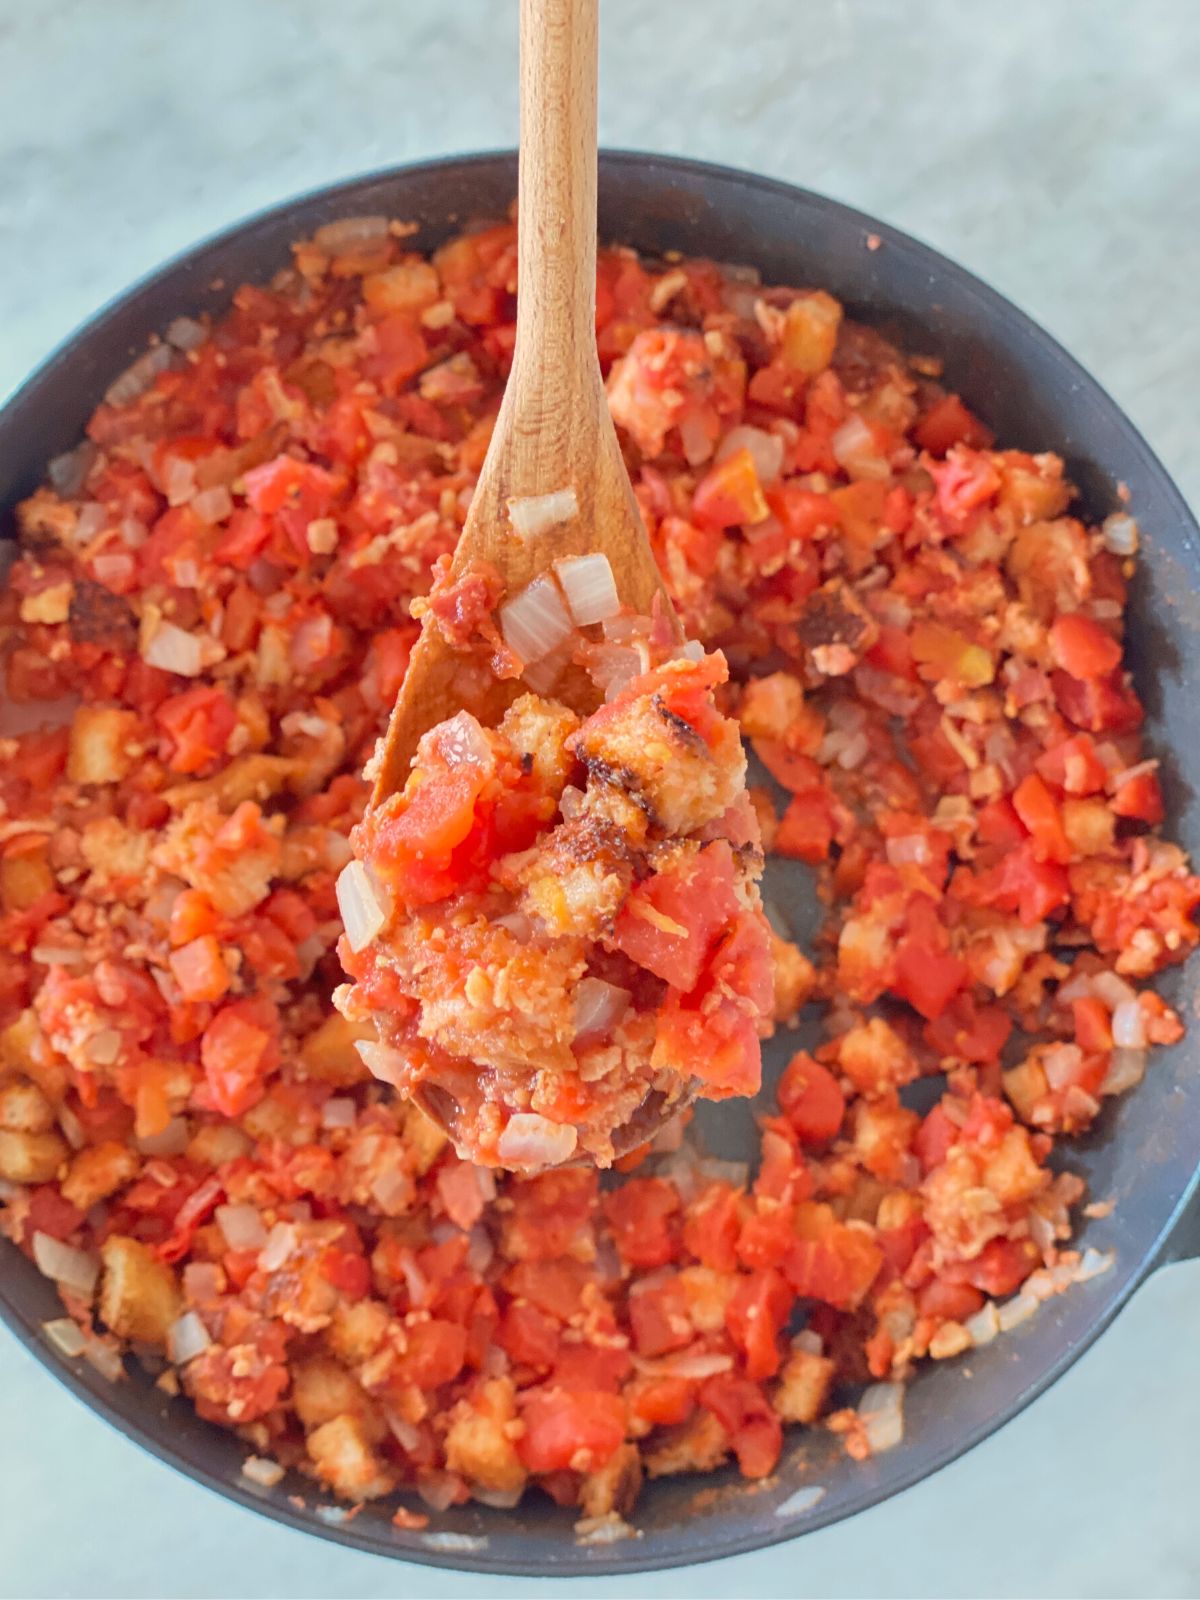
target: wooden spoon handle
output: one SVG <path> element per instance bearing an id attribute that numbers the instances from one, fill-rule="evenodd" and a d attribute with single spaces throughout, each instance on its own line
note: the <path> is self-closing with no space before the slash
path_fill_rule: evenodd
<path id="1" fill-rule="evenodd" d="M 597 211 L 597 108 L 598 0 L 520 0 L 520 134 L 518 215 L 519 283 L 513 390 L 519 396 L 518 427 L 544 426 L 566 395 L 591 395 L 600 381 L 595 339 L 595 291 Z"/>

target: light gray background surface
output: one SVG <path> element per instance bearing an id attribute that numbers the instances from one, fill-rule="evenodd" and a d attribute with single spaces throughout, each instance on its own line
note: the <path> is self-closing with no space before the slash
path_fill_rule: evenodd
<path id="1" fill-rule="evenodd" d="M 602 137 L 608 144 L 690 154 L 759 170 L 833 194 L 915 233 L 978 272 L 1058 335 L 1139 422 L 1195 505 L 1200 499 L 1200 458 L 1195 449 L 1200 323 L 1200 0 L 603 0 Z M 5 1335 L 0 1339 L 0 1596 L 338 1597 L 679 1596 L 1200 1596 L 1200 1370 L 1200 1267 L 1162 1273 L 1056 1390 L 962 1463 L 867 1516 L 761 1555 L 639 1580 L 533 1584 L 435 1573 L 346 1552 L 276 1527 L 201 1491 L 129 1446 L 70 1398 Z M 0 0 L 0 392 L 7 392 L 72 325 L 166 255 L 244 213 L 293 191 L 391 162 L 515 141 L 515 0 Z"/>

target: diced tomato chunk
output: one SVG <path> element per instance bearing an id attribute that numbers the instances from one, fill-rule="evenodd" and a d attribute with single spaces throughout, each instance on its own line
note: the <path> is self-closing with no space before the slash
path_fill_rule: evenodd
<path id="1" fill-rule="evenodd" d="M 568 1391 L 557 1388 L 526 1390 L 519 1398 L 524 1431 L 516 1440 L 516 1449 L 528 1471 L 542 1474 L 571 1467 L 584 1472 L 596 1471 L 608 1461 L 624 1439 L 626 1423 L 625 1405 L 620 1397 L 599 1391 Z"/>
<path id="2" fill-rule="evenodd" d="M 780 1108 L 803 1142 L 809 1144 L 824 1144 L 839 1132 L 845 1112 L 845 1097 L 836 1079 L 829 1069 L 813 1060 L 806 1052 L 801 1051 L 793 1057 L 781 1076 L 777 1090 Z"/>

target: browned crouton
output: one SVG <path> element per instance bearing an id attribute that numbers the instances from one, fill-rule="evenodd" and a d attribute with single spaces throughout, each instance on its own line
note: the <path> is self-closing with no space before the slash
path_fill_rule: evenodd
<path id="1" fill-rule="evenodd" d="M 113 706 L 83 705 L 76 712 L 72 723 L 68 753 L 67 775 L 71 782 L 83 785 L 121 782 L 131 770 L 137 753 L 134 742 L 139 720 L 136 713 Z"/>
<path id="2" fill-rule="evenodd" d="M 173 1270 L 142 1243 L 130 1237 L 113 1235 L 101 1245 L 101 1254 L 104 1270 L 99 1303 L 100 1316 L 109 1329 L 120 1337 L 157 1345 L 165 1345 L 168 1329 L 181 1313 L 181 1297 Z"/>
<path id="3" fill-rule="evenodd" d="M 784 1421 L 811 1424 L 820 1416 L 826 1405 L 837 1365 L 833 1359 L 799 1348 L 794 1348 L 783 1367 L 773 1399 L 774 1407 Z"/>
<path id="4" fill-rule="evenodd" d="M 97 1145 L 83 1149 L 72 1160 L 69 1173 L 61 1185 L 63 1197 L 83 1212 L 132 1181 L 139 1169 L 139 1159 L 135 1151 L 116 1141 L 106 1141 Z"/>
<path id="5" fill-rule="evenodd" d="M 447 1467 L 482 1487 L 499 1491 L 515 1491 L 524 1485 L 526 1473 L 512 1441 L 516 1428 L 515 1388 L 510 1378 L 500 1378 L 484 1384 L 472 1399 L 462 1401 L 455 1409 L 445 1443 Z"/>
<path id="6" fill-rule="evenodd" d="M 339 1494 L 357 1501 L 373 1499 L 388 1493 L 393 1486 L 393 1479 L 384 1462 L 372 1448 L 363 1419 L 355 1415 L 342 1415 L 329 1420 L 308 1435 L 308 1447 L 319 1475 Z"/>
<path id="7" fill-rule="evenodd" d="M 49 1182 L 54 1178 L 69 1155 L 69 1147 L 59 1134 L 53 1131 L 34 1133 L 0 1130 L 0 1177 L 12 1183 L 31 1184 Z"/>

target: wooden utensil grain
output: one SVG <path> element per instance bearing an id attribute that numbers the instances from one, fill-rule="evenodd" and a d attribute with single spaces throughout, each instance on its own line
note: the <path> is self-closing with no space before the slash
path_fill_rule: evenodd
<path id="1" fill-rule="evenodd" d="M 611 420 L 597 356 L 595 336 L 598 0 L 521 0 L 517 323 L 512 371 L 453 562 L 455 576 L 480 559 L 500 570 L 510 598 L 561 557 L 602 551 L 609 559 L 622 602 L 647 615 L 657 597 L 669 617 L 675 617 L 653 558 Z M 464 706 L 463 663 L 436 627 L 426 626 L 416 646 L 388 728 L 374 787 L 374 804 L 403 786 L 421 734 Z M 507 502 L 570 488 L 575 490 L 579 515 L 533 538 L 521 538 L 512 530 Z M 472 684 L 470 709 L 485 723 L 494 723 L 522 686 L 494 680 Z M 581 673 L 563 696 L 573 701 L 591 692 Z"/>
<path id="2" fill-rule="evenodd" d="M 596 349 L 597 139 L 598 0 L 521 0 L 517 324 L 512 368 L 491 441 L 452 563 L 454 577 L 480 559 L 497 568 L 511 597 L 562 557 L 602 551 L 609 559 L 620 599 L 634 611 L 649 616 L 656 601 L 683 637 L 649 545 L 610 416 Z M 464 676 L 463 662 L 435 626 L 426 625 L 414 650 L 378 762 L 372 803 L 377 805 L 404 785 L 421 734 L 463 707 L 465 682 L 474 714 L 491 725 L 521 689 L 519 681 Z M 570 488 L 575 492 L 579 514 L 535 537 L 522 538 L 512 530 L 508 502 Z M 619 1156 L 653 1137 L 662 1125 L 663 1096 L 654 1090 L 613 1139 Z M 453 1134 L 457 1108 L 444 1092 L 427 1084 L 413 1096 L 427 1113 Z M 582 672 L 554 691 L 582 713 L 593 709 L 600 696 Z M 694 1097 L 689 1092 L 671 1107 L 672 1116 Z"/>

